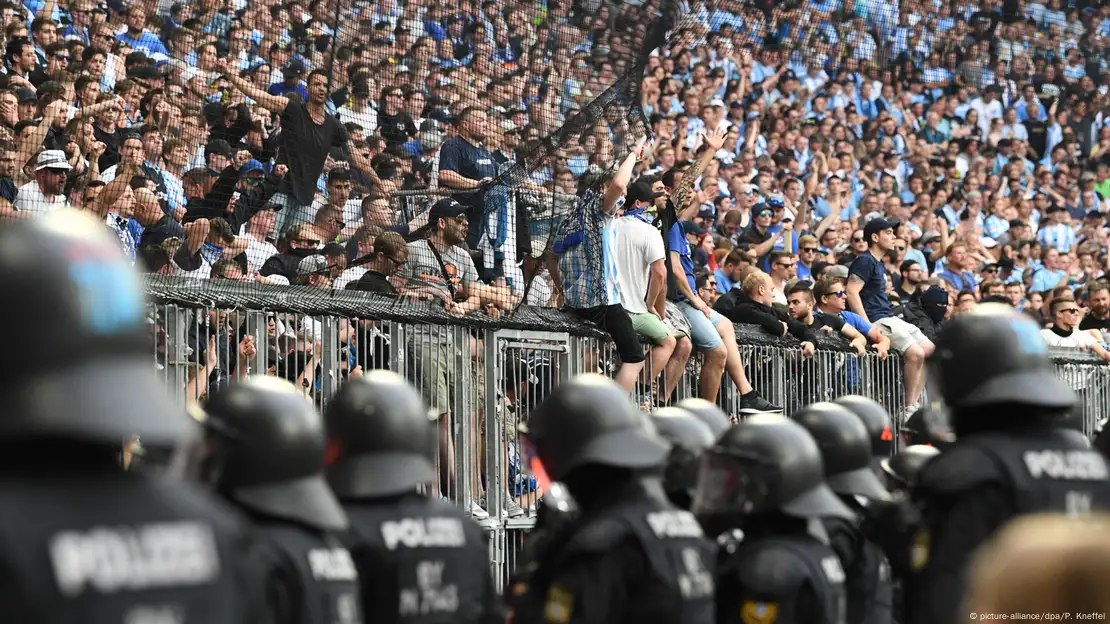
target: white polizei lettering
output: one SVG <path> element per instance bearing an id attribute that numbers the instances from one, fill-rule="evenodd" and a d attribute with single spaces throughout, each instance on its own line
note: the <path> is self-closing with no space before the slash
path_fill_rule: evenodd
<path id="1" fill-rule="evenodd" d="M 1042 450 L 1025 452 L 1023 458 L 1026 468 L 1034 479 L 1046 478 L 1057 480 L 1110 481 L 1110 474 L 1105 461 L 1099 452 L 1084 450 Z"/>
<path id="2" fill-rule="evenodd" d="M 704 535 L 700 524 L 692 513 L 680 510 L 673 510 L 669 511 L 660 511 L 649 513 L 645 518 L 648 525 L 656 536 L 661 539 L 702 538 Z"/>
<path id="3" fill-rule="evenodd" d="M 846 578 L 844 571 L 838 558 L 834 556 L 822 558 L 821 565 L 823 570 L 827 578 L 831 583 L 838 584 L 843 583 Z"/>
<path id="4" fill-rule="evenodd" d="M 680 572 L 678 576 L 679 588 L 684 598 L 689 599 L 707 598 L 713 596 L 715 584 L 713 574 L 706 569 L 700 552 L 693 548 L 687 548 L 682 550 L 682 558 L 684 570 Z"/>
<path id="5" fill-rule="evenodd" d="M 76 597 L 88 588 L 104 594 L 126 591 L 137 591 L 166 587 L 199 585 L 215 581 L 221 571 L 215 536 L 209 526 L 194 522 L 174 522 L 127 527 L 100 527 L 82 531 L 67 531 L 56 534 L 49 541 L 48 548 L 56 580 L 63 596 Z"/>
<path id="6" fill-rule="evenodd" d="M 465 528 L 461 520 L 456 518 L 406 518 L 383 523 L 381 531 L 386 548 L 394 551 L 399 545 L 409 548 L 457 548 L 466 546 Z"/>
<path id="7" fill-rule="evenodd" d="M 399 604 L 399 615 L 407 617 L 443 613 L 455 613 L 459 606 L 459 594 L 457 586 L 453 584 L 444 585 L 443 579 L 446 562 L 441 560 L 418 561 L 415 570 L 417 588 L 405 588 L 401 590 Z"/>
<path id="8" fill-rule="evenodd" d="M 186 613 L 184 609 L 175 605 L 141 605 L 131 609 L 124 615 L 123 624 L 184 624 L 186 620 Z"/>
<path id="9" fill-rule="evenodd" d="M 335 548 L 333 549 L 314 549 L 308 552 L 309 567 L 314 578 L 319 581 L 333 582 L 342 581 L 355 581 L 358 577 L 355 565 L 348 550 L 344 548 Z"/>

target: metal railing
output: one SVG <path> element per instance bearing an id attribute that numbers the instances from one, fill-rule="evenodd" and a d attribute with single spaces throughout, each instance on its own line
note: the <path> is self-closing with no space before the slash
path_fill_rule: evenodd
<path id="1" fill-rule="evenodd" d="M 433 493 L 470 510 L 489 534 L 491 569 L 500 588 L 507 581 L 526 531 L 534 524 L 536 484 L 520 457 L 519 425 L 527 420 L 529 412 L 560 382 L 582 372 L 613 373 L 619 361 L 607 336 L 556 310 L 523 309 L 498 321 L 478 318 L 453 319 L 431 305 L 391 302 L 370 294 L 233 282 L 148 276 L 147 288 L 152 301 L 149 318 L 155 339 L 155 362 L 171 391 L 184 403 L 199 401 L 212 389 L 247 374 L 274 374 L 294 381 L 321 410 L 349 376 L 373 369 L 390 369 L 408 378 L 440 417 L 438 476 Z M 815 355 L 807 360 L 794 342 L 767 336 L 754 327 L 736 326 L 744 369 L 755 390 L 790 413 L 810 403 L 852 393 L 873 397 L 895 415 L 905 410 L 901 360 L 894 354 L 882 361 L 874 352 L 859 356 L 836 336 L 824 336 Z M 1086 431 L 1091 433 L 1110 403 L 1110 366 L 1082 352 L 1055 353 L 1059 372 L 1080 392 Z M 678 398 L 697 395 L 700 362 L 693 356 L 676 388 Z M 738 392 L 726 377 L 717 400 L 731 414 L 737 413 Z M 647 370 L 632 398 L 641 404 L 650 402 L 652 371 Z"/>

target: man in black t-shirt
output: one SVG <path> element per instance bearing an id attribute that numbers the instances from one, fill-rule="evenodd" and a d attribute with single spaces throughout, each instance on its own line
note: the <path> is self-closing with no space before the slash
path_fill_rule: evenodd
<path id="1" fill-rule="evenodd" d="M 377 237 L 374 242 L 374 258 L 367 266 L 367 272 L 358 280 L 347 285 L 346 289 L 395 295 L 399 292 L 390 280 L 408 260 L 408 253 L 404 239 L 398 234 L 394 232 L 385 232 Z"/>
<path id="2" fill-rule="evenodd" d="M 1080 330 L 1096 329 L 1105 332 L 1110 330 L 1110 284 L 1101 280 L 1094 280 L 1088 284 L 1088 304 L 1089 310 L 1078 326 Z"/>
<path id="3" fill-rule="evenodd" d="M 317 182 L 322 174 L 329 151 L 335 146 L 344 151 L 351 166 L 374 178 L 370 163 L 359 150 L 348 149 L 349 133 L 336 117 L 326 112 L 328 76 L 324 70 L 314 70 L 308 74 L 307 86 L 309 101 L 303 102 L 292 94 L 288 96 L 274 96 L 227 68 L 226 59 L 221 59 L 218 68 L 237 89 L 269 110 L 281 115 L 280 150 L 278 160 L 289 168 L 273 201 L 284 208 L 277 214 L 277 232 L 282 233 L 291 226 L 310 222 L 315 215 L 311 208 L 316 196 Z"/>

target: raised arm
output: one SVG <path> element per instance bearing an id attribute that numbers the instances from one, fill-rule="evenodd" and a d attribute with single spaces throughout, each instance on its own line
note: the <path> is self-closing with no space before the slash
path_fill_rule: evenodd
<path id="1" fill-rule="evenodd" d="M 274 96 L 244 79 L 235 71 L 228 69 L 226 59 L 219 59 L 217 66 L 217 71 L 221 72 L 233 86 L 246 96 L 272 112 L 281 114 L 289 103 L 289 99 L 283 96 Z"/>
<path id="2" fill-rule="evenodd" d="M 688 220 L 693 218 L 695 214 L 684 214 L 687 210 L 687 203 L 696 181 L 703 173 L 715 156 L 716 152 L 723 146 L 726 133 L 723 129 L 716 129 L 702 136 L 705 149 L 692 167 L 686 171 L 672 194 L 671 199 L 680 220 Z M 693 210 L 699 208 L 695 203 Z"/>
<path id="3" fill-rule="evenodd" d="M 611 214 L 616 211 L 617 203 L 624 195 L 631 180 L 632 173 L 635 166 L 642 157 L 646 139 L 642 137 L 625 159 L 616 173 L 606 186 L 603 199 L 602 209 L 607 213 Z"/>

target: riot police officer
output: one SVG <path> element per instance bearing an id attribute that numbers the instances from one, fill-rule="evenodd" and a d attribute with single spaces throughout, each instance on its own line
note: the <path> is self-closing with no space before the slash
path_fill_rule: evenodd
<path id="1" fill-rule="evenodd" d="M 847 620 L 850 624 L 890 624 L 893 616 L 893 589 L 891 569 L 882 550 L 868 539 L 861 529 L 867 505 L 875 501 L 884 502 L 890 497 L 872 468 L 872 436 L 859 417 L 837 403 L 822 402 L 811 404 L 794 414 L 794 418 L 813 436 L 821 450 L 828 485 L 857 514 L 854 519 L 832 518 L 825 519 L 832 547 L 839 557 L 847 574 L 846 586 L 848 599 Z"/>
<path id="2" fill-rule="evenodd" d="M 614 622 L 708 624 L 714 619 L 714 571 L 715 545 L 705 538 L 697 519 L 688 511 L 675 508 L 666 498 L 658 475 L 670 448 L 655 432 L 650 420 L 629 401 L 627 394 L 608 378 L 585 374 L 559 386 L 531 415 L 526 434 L 529 450 L 551 479 L 564 482 L 580 506 L 580 517 L 540 563 L 525 592 L 527 597 L 514 611 L 517 622 L 578 623 L 585 624 Z"/>
<path id="3" fill-rule="evenodd" d="M 687 398 L 674 405 L 689 412 L 708 426 L 715 441 L 733 424 L 730 417 L 714 403 L 701 398 Z"/>
<path id="4" fill-rule="evenodd" d="M 173 403 L 152 368 L 150 337 L 140 280 L 103 223 L 79 211 L 62 210 L 0 228 L 0 287 L 8 303 L 0 308 L 4 326 L 19 329 L 6 336 L 0 389 L 0 508 L 7 510 L 0 522 L 0 558 L 6 571 L 0 585 L 0 611 L 5 621 L 42 623 L 183 621 L 234 624 L 264 621 L 261 575 L 247 566 L 255 544 L 240 516 L 218 499 L 171 475 L 125 472 L 119 463 L 120 445 L 137 435 L 150 447 L 178 448 L 197 438 L 197 427 L 181 406 Z"/>
<path id="5" fill-rule="evenodd" d="M 366 622 L 455 623 L 464 624 L 499 622 L 503 619 L 490 576 L 488 548 L 479 525 L 457 507 L 419 494 L 416 488 L 435 480 L 436 472 L 433 462 L 438 437 L 436 426 L 418 392 L 400 376 L 390 371 L 376 370 L 347 382 L 335 395 L 324 412 L 329 442 L 327 480 L 345 508 L 349 521 L 349 546 L 359 572 L 364 616 Z"/>
<path id="6" fill-rule="evenodd" d="M 556 482 L 550 484 L 537 504 L 535 524 L 525 537 L 523 547 L 517 557 L 509 584 L 510 589 L 505 599 L 509 612 L 509 621 L 515 621 L 515 610 L 519 607 L 526 607 L 531 597 L 528 592 L 535 574 L 546 557 L 550 556 L 553 547 L 561 542 L 564 531 L 572 530 L 574 522 L 578 519 L 579 507 L 564 484 Z"/>
<path id="7" fill-rule="evenodd" d="M 914 484 L 925 465 L 941 452 L 936 447 L 922 444 L 907 447 L 888 459 L 884 459 L 881 463 L 881 467 L 888 480 L 888 487 L 893 491 L 908 491 Z"/>
<path id="8" fill-rule="evenodd" d="M 884 459 L 889 459 L 896 449 L 895 438 L 889 414 L 882 405 L 870 398 L 857 395 L 848 395 L 839 398 L 833 402 L 855 414 L 864 424 L 870 437 L 873 459 L 872 464 L 878 474 L 881 470 L 879 463 Z"/>
<path id="9" fill-rule="evenodd" d="M 335 533 L 347 530 L 347 517 L 323 477 L 326 437 L 321 417 L 303 395 L 290 382 L 273 377 L 259 376 L 240 381 L 216 393 L 204 406 L 204 420 L 208 433 L 207 453 L 201 474 L 217 492 L 241 508 L 256 521 L 258 531 L 271 548 L 263 557 L 270 592 L 272 619 L 274 623 L 307 624 L 357 624 L 362 623 L 357 570 L 348 550 L 340 542 Z"/>
<path id="10" fill-rule="evenodd" d="M 1035 322 L 1005 306 L 984 303 L 970 313 L 949 321 L 937 338 L 935 351 L 927 363 L 930 382 L 947 407 L 957 440 L 925 466 L 912 493 L 921 503 L 924 522 L 910 549 L 914 571 L 907 588 L 906 609 L 910 624 L 962 621 L 963 573 L 970 554 L 1003 523 L 1017 514 L 1051 511 L 1079 514 L 1110 507 L 1110 472 L 1103 457 L 1077 440 L 1073 431 L 1064 429 L 1061 416 L 1073 407 L 1076 399 L 1069 385 L 1057 377 Z"/>
<path id="11" fill-rule="evenodd" d="M 688 510 L 692 502 L 702 453 L 714 443 L 715 439 L 709 427 L 689 411 L 676 407 L 663 407 L 652 412 L 652 420 L 659 435 L 671 444 L 671 449 L 666 461 L 663 474 L 663 487 L 670 501 L 677 507 Z"/>
<path id="12" fill-rule="evenodd" d="M 814 439 L 796 422 L 777 415 L 755 415 L 732 427 L 704 454 L 693 509 L 708 532 L 719 534 L 738 528 L 746 534 L 743 543 L 721 563 L 718 573 L 717 624 L 776 622 L 782 624 L 843 624 L 846 610 L 845 575 L 836 553 L 831 549 L 820 519 L 829 517 L 854 518 L 853 514 L 825 484 L 821 455 Z"/>

